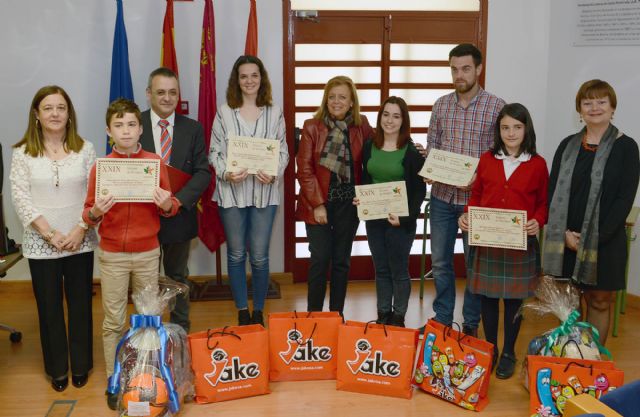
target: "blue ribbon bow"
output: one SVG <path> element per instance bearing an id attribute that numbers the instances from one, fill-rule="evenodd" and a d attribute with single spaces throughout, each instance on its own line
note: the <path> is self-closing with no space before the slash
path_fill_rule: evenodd
<path id="1" fill-rule="evenodd" d="M 113 375 L 109 378 L 108 385 L 108 392 L 113 395 L 120 392 L 120 375 L 122 371 L 121 363 L 118 360 L 119 352 L 124 343 L 129 340 L 134 333 L 140 329 L 147 328 L 156 328 L 160 339 L 160 369 L 161 375 L 167 387 L 169 398 L 169 408 L 172 413 L 179 411 L 179 399 L 170 367 L 165 363 L 166 359 L 166 348 L 168 340 L 168 336 L 166 330 L 162 324 L 161 316 L 157 315 L 145 315 L 135 314 L 130 316 L 130 328 L 123 338 L 119 341 L 116 351 Z"/>

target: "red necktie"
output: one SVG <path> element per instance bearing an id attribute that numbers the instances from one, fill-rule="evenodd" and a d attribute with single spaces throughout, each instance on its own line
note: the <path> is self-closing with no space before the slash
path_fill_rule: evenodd
<path id="1" fill-rule="evenodd" d="M 160 142 L 161 146 L 161 157 L 164 162 L 168 165 L 170 159 L 171 153 L 172 139 L 170 134 L 168 130 L 169 123 L 166 119 L 161 119 L 158 124 L 161 128 L 161 138 Z"/>

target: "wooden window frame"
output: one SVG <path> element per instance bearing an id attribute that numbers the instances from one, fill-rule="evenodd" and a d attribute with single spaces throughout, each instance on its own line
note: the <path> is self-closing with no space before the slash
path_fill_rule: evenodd
<path id="1" fill-rule="evenodd" d="M 382 101 L 389 96 L 389 89 L 416 88 L 452 89 L 452 83 L 389 83 L 389 74 L 391 66 L 449 66 L 448 61 L 410 60 L 390 60 L 391 43 L 432 43 L 455 44 L 466 42 L 475 44 L 481 51 L 486 62 L 487 17 L 488 0 L 479 0 L 479 11 L 463 12 L 436 11 L 430 12 L 386 11 L 318 11 L 318 36 L 314 36 L 314 30 L 296 34 L 295 27 L 297 20 L 289 0 L 283 0 L 283 85 L 285 93 L 283 106 L 289 148 L 297 151 L 295 117 L 296 112 L 315 112 L 318 106 L 295 106 L 295 90 L 300 88 L 309 89 L 322 89 L 325 84 L 295 84 L 295 67 L 327 67 L 365 67 L 376 66 L 381 68 L 381 83 L 357 83 L 357 89 L 380 89 Z M 359 21 L 373 18 L 382 18 L 384 30 L 364 40 L 382 44 L 381 61 L 295 61 L 295 43 L 349 43 L 364 43 L 362 32 L 358 31 Z M 284 258 L 285 271 L 294 273 L 294 281 L 306 281 L 296 275 L 296 243 L 307 242 L 306 238 L 296 237 L 295 202 L 295 160 L 286 168 L 284 182 Z M 321 29 L 323 18 L 328 19 L 346 18 L 351 24 L 342 26 L 344 30 L 326 32 Z M 456 21 L 458 27 L 463 26 L 469 29 L 464 34 L 447 32 L 447 26 Z M 456 274 L 460 276 L 465 274 L 462 256 L 456 256 Z M 409 105 L 409 111 L 432 111 L 432 105 Z M 424 134 L 428 132 L 427 127 L 412 127 L 411 133 Z M 361 106 L 362 112 L 377 112 L 379 106 Z M 410 261 L 411 269 L 415 270 L 418 256 L 412 255 Z M 374 275 L 372 269 L 359 272 L 371 279 Z M 484 86 L 486 64 L 479 80 Z M 416 240 L 424 238 L 420 229 L 416 235 Z M 365 236 L 356 236 L 357 241 L 367 240 Z"/>

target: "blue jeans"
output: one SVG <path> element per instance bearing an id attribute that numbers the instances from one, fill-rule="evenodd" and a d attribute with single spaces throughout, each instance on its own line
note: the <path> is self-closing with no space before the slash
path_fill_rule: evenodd
<path id="1" fill-rule="evenodd" d="M 378 313 L 384 315 L 392 312 L 404 317 L 407 311 L 411 288 L 408 264 L 411 246 L 415 237 L 415 229 L 410 232 L 404 228 L 392 226 L 386 219 L 366 222 L 367 237 L 375 268 L 375 275 Z"/>
<path id="2" fill-rule="evenodd" d="M 430 213 L 431 239 L 432 267 L 436 291 L 433 307 L 435 314 L 435 320 L 446 325 L 452 325 L 456 296 L 454 265 L 453 261 L 455 243 L 458 231 L 458 218 L 464 211 L 464 205 L 450 204 L 431 196 Z M 481 304 L 480 297 L 472 293 L 465 287 L 463 310 L 463 326 L 470 328 L 477 328 L 480 321 Z M 465 260 L 467 259 L 468 247 L 467 234 L 463 232 L 463 241 Z"/>
<path id="3" fill-rule="evenodd" d="M 273 222 L 277 208 L 276 204 L 262 208 L 251 207 L 239 208 L 235 207 L 227 208 L 218 208 L 225 231 L 227 243 L 227 265 L 231 288 L 237 310 L 248 308 L 248 301 L 246 271 L 247 248 L 248 248 L 252 274 L 253 302 L 254 310 L 263 310 L 268 289 L 269 277 L 269 247 Z"/>

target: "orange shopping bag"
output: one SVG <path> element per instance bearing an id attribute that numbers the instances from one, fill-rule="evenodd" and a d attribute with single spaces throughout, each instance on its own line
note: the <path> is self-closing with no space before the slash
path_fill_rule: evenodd
<path id="1" fill-rule="evenodd" d="M 425 326 L 422 349 L 420 350 L 413 381 L 422 390 L 456 404 L 466 409 L 478 411 L 482 410 L 489 403 L 487 395 L 491 371 L 491 366 L 493 351 L 493 345 L 489 342 L 466 335 L 449 327 L 430 319 Z"/>
<path id="2" fill-rule="evenodd" d="M 613 361 L 598 361 L 581 359 L 530 355 L 527 359 L 530 400 L 529 414 L 533 417 L 556 417 L 563 414 L 567 399 L 583 393 L 588 393 L 596 398 L 623 385 L 624 379 L 624 371 L 615 368 Z"/>
<path id="3" fill-rule="evenodd" d="M 347 322 L 339 326 L 337 369 L 337 389 L 341 390 L 405 398 L 411 398 L 412 393 L 411 378 L 418 336 L 417 330 L 383 325 L 351 321 Z"/>
<path id="4" fill-rule="evenodd" d="M 290 313 L 273 313 L 269 315 L 270 381 L 286 381 L 336 379 L 336 374 L 338 335 L 338 327 L 343 321 L 338 312 L 294 312 Z"/>
<path id="5" fill-rule="evenodd" d="M 206 403 L 224 401 L 269 393 L 269 374 L 268 335 L 266 329 L 260 325 L 250 325 L 219 328 L 195 333 L 188 335 L 192 358 L 192 368 L 195 374 L 194 382 L 196 394 L 195 399 L 196 403 Z"/>

